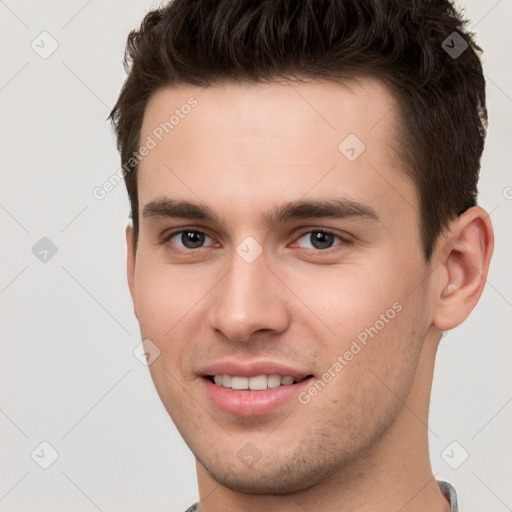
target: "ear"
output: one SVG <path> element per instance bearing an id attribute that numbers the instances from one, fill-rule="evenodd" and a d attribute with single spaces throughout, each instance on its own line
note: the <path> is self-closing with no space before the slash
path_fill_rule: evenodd
<path id="1" fill-rule="evenodd" d="M 137 314 L 135 304 L 135 253 L 133 244 L 134 238 L 133 226 L 129 223 L 126 228 L 125 232 L 127 251 L 127 276 L 128 284 L 134 307 L 135 316 L 137 317 Z"/>
<path id="2" fill-rule="evenodd" d="M 436 264 L 442 267 L 436 287 L 436 304 L 433 324 L 442 331 L 449 330 L 461 324 L 469 315 L 479 300 L 485 284 L 494 245 L 494 238 L 492 224 L 486 211 L 479 207 L 474 207 L 469 209 L 460 216 L 451 224 L 447 234 L 443 235 L 436 251 Z"/>

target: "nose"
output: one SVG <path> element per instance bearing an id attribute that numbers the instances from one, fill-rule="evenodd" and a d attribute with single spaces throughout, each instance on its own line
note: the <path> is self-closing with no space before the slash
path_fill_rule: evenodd
<path id="1" fill-rule="evenodd" d="M 227 339 L 234 342 L 246 342 L 254 338 L 255 333 L 265 332 L 269 335 L 280 333 L 286 330 L 290 323 L 289 298 L 286 294 L 286 288 L 277 276 L 274 271 L 269 268 L 266 258 L 262 255 L 250 264 L 235 253 L 231 261 L 231 269 L 223 278 L 209 295 L 210 304 L 207 316 L 209 327 L 222 335 Z"/>

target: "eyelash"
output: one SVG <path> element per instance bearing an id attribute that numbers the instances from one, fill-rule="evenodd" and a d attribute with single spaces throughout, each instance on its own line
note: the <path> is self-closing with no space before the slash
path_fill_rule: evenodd
<path id="1" fill-rule="evenodd" d="M 340 243 L 332 247 L 325 249 L 306 249 L 318 253 L 329 253 L 336 250 L 337 247 L 350 244 L 350 240 L 336 232 L 327 228 L 323 228 L 321 229 L 314 229 L 301 233 L 296 239 L 296 241 L 309 234 L 314 233 L 321 233 L 331 235 L 339 239 Z M 168 243 L 173 236 L 186 232 L 191 232 L 209 237 L 213 240 L 213 237 L 212 237 L 203 231 L 190 228 L 181 228 L 165 235 L 161 243 L 162 245 Z M 200 247 L 195 249 L 187 248 L 183 249 L 178 247 L 178 251 L 187 252 L 198 251 L 206 247 Z"/>

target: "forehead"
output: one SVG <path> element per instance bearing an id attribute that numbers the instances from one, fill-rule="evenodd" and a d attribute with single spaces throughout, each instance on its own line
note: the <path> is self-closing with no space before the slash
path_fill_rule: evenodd
<path id="1" fill-rule="evenodd" d="M 209 142 L 217 143 L 221 135 L 225 139 L 236 138 L 267 137 L 267 145 L 272 139 L 281 147 L 288 143 L 297 146 L 296 142 L 313 136 L 326 142 L 318 149 L 323 150 L 351 133 L 357 134 L 364 143 L 382 134 L 391 135 L 388 129 L 397 127 L 395 101 L 387 87 L 377 80 L 368 78 L 353 78 L 342 82 L 270 83 L 226 83 L 205 87 L 197 87 L 184 85 L 161 88 L 150 97 L 144 113 L 142 134 L 149 133 L 160 127 L 164 129 L 163 137 L 172 133 L 175 137 L 187 138 L 186 125 L 193 124 L 195 136 L 201 139 L 203 145 Z M 304 145 L 304 151 L 311 152 L 313 144 Z M 273 149 L 271 144 L 266 153 Z"/>
<path id="2" fill-rule="evenodd" d="M 297 200 L 301 196 L 317 197 L 339 195 L 374 204 L 387 199 L 393 214 L 401 214 L 397 198 L 406 203 L 409 210 L 416 202 L 414 189 L 393 149 L 398 125 L 394 99 L 388 89 L 377 80 L 360 79 L 339 83 L 328 82 L 252 84 L 221 84 L 208 87 L 178 86 L 162 88 L 151 97 L 146 107 L 140 139 L 141 146 L 151 138 L 152 148 L 138 165 L 139 205 L 163 195 L 181 199 L 199 199 L 207 204 L 210 197 L 225 207 L 244 206 L 238 214 L 245 215 L 253 206 Z"/>

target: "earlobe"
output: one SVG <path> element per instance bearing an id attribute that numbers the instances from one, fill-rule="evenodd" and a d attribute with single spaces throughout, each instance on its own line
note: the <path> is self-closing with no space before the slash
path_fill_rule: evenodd
<path id="1" fill-rule="evenodd" d="M 435 292 L 438 296 L 434 319 L 434 325 L 441 330 L 449 330 L 461 324 L 469 315 L 478 302 L 485 285 L 493 249 L 493 230 L 489 216 L 481 207 L 472 207 L 455 220 L 451 226 L 448 235 L 445 235 L 442 246 L 438 252 L 438 263 L 442 268 L 442 277 Z"/>

